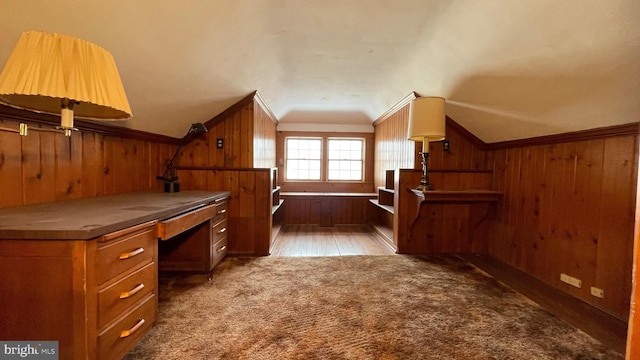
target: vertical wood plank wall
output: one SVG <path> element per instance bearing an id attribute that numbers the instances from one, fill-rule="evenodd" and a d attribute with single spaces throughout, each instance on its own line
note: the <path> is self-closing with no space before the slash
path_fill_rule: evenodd
<path id="1" fill-rule="evenodd" d="M 272 215 L 271 179 L 272 175 L 271 169 L 243 168 L 233 169 L 207 169 L 179 170 L 178 174 L 181 178 L 185 172 L 198 173 L 190 179 L 204 177 L 204 183 L 193 184 L 188 181 L 183 182 L 184 190 L 193 190 L 216 191 L 225 190 L 231 192 L 228 210 L 228 248 L 229 254 L 262 256 L 269 255 L 269 251 L 271 235 Z"/>
<path id="2" fill-rule="evenodd" d="M 253 147 L 254 157 L 253 167 L 260 168 L 270 168 L 276 166 L 276 138 L 275 138 L 277 122 L 272 116 L 268 110 L 263 107 L 257 100 L 254 107 L 255 116 L 254 135 L 254 143 Z"/>
<path id="3" fill-rule="evenodd" d="M 161 185 L 154 177 L 163 173 L 166 162 L 176 149 L 175 145 L 138 140 L 120 138 L 86 131 L 74 132 L 70 138 L 58 133 L 30 131 L 27 137 L 22 137 L 15 133 L 0 132 L 0 207 L 16 206 L 117 194 L 138 191 L 160 189 Z M 20 122 L 13 120 L 0 120 L 0 127 L 11 128 L 18 128 Z"/>
<path id="4" fill-rule="evenodd" d="M 493 188 L 504 193 L 504 199 L 498 209 L 498 220 L 489 244 L 489 253 L 498 259 L 525 271 L 587 302 L 604 309 L 623 319 L 628 317 L 631 283 L 637 167 L 637 134 L 556 143 L 545 145 L 511 147 L 492 151 L 494 173 Z M 579 289 L 560 282 L 561 272 L 580 279 L 583 286 Z M 589 294 L 592 286 L 605 290 L 604 300 Z"/>
<path id="5" fill-rule="evenodd" d="M 275 166 L 275 153 L 276 121 L 256 98 L 246 98 L 244 103 L 240 103 L 236 110 L 216 119 L 209 131 L 185 146 L 178 162 L 178 172 L 183 190 L 191 190 L 230 191 L 228 220 L 229 224 L 229 253 L 248 255 L 268 255 L 271 235 L 272 218 L 271 209 L 271 167 Z M 223 149 L 216 148 L 217 139 L 223 139 Z"/>
<path id="6" fill-rule="evenodd" d="M 447 119 L 446 136 L 450 144 L 450 151 L 443 151 L 443 146 L 441 142 L 431 143 L 429 159 L 430 181 L 441 188 L 454 189 L 465 185 L 456 185 L 458 181 L 472 181 L 466 177 L 476 177 L 468 170 L 491 170 L 487 165 L 487 153 L 462 133 L 451 119 Z M 421 169 L 421 157 L 419 153 L 422 148 L 422 143 L 407 140 L 409 105 L 406 105 L 375 126 L 375 167 L 374 182 L 376 188 L 385 185 L 385 171 L 399 168 L 414 169 Z M 458 171 L 467 171 L 467 174 L 461 176 Z"/>
<path id="7" fill-rule="evenodd" d="M 497 209 L 498 219 L 490 231 L 486 251 L 496 258 L 527 272 L 548 283 L 623 319 L 628 316 L 631 287 L 631 278 L 638 150 L 638 135 L 601 137 L 584 140 L 570 140 L 533 146 L 515 146 L 500 148 L 491 144 L 485 148 L 478 146 L 448 119 L 447 134 L 451 147 L 450 152 L 443 152 L 440 143 L 432 144 L 430 158 L 430 180 L 437 188 L 450 189 L 470 187 L 477 188 L 492 184 L 492 189 L 503 192 L 504 196 Z M 418 155 L 411 150 L 414 143 L 405 140 L 408 115 L 408 105 L 375 126 L 376 160 L 375 185 L 384 186 L 385 170 L 405 167 L 419 169 Z M 583 285 L 581 290 L 559 282 L 561 272 L 582 279 Z M 604 289 L 605 296 L 602 300 L 589 294 L 591 286 Z M 452 169 L 480 171 L 487 169 L 489 173 L 457 172 Z M 468 186 L 477 180 L 480 184 Z"/>
<path id="8" fill-rule="evenodd" d="M 375 152 L 375 160 L 374 189 L 385 185 L 385 171 L 400 168 L 418 168 L 420 161 L 416 155 L 416 145 L 413 141 L 407 140 L 408 119 L 409 105 L 406 105 L 375 126 L 374 134 Z"/>

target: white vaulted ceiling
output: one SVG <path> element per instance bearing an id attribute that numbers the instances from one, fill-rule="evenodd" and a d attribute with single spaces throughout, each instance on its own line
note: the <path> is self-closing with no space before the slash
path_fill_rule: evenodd
<path id="1" fill-rule="evenodd" d="M 181 138 L 191 123 L 208 120 L 254 90 L 258 90 L 282 124 L 316 124 L 367 125 L 413 91 L 421 95 L 438 95 L 447 98 L 446 114 L 487 143 L 636 122 L 640 120 L 640 1 L 634 0 L 320 0 L 186 0 L 181 2 L 160 0 L 60 0 L 54 1 L 0 0 L 0 67 L 4 64 L 23 30 L 40 30 L 76 36 L 104 47 L 114 55 L 134 116 L 120 126 Z"/>

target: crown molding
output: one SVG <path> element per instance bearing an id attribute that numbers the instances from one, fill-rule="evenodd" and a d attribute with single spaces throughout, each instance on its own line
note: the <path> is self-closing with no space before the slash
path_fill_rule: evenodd
<path id="1" fill-rule="evenodd" d="M 376 127 L 381 123 L 386 120 L 413 100 L 419 97 L 416 92 L 412 92 L 384 113 L 377 119 L 373 122 L 373 126 Z"/>
<path id="2" fill-rule="evenodd" d="M 258 91 L 255 91 L 255 95 L 254 99 L 261 107 L 266 113 L 267 115 L 275 125 L 279 125 L 279 121 L 272 111 L 266 103 Z"/>
<path id="3" fill-rule="evenodd" d="M 493 150 L 520 147 L 547 145 L 575 141 L 580 141 L 621 136 L 636 136 L 640 134 L 640 123 L 636 122 L 632 123 L 598 128 L 571 132 L 521 139 L 497 142 L 487 144 L 488 150 Z"/>

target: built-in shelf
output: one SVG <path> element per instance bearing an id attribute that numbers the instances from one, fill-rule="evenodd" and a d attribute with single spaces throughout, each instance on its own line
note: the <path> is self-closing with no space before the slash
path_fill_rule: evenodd
<path id="1" fill-rule="evenodd" d="M 378 200 L 380 204 L 385 205 L 393 206 L 394 202 L 395 191 L 393 189 L 389 189 L 385 187 L 378 187 Z"/>
<path id="2" fill-rule="evenodd" d="M 280 199 L 278 203 L 272 206 L 272 215 L 276 213 L 280 208 L 284 202 L 284 199 Z"/>
<path id="3" fill-rule="evenodd" d="M 378 199 L 369 199 L 370 202 L 375 205 L 383 209 L 391 214 L 394 214 L 394 207 L 391 205 L 381 204 Z"/>
<path id="4" fill-rule="evenodd" d="M 444 202 L 442 201 L 451 202 L 497 202 L 502 196 L 502 192 L 487 190 L 477 190 L 473 189 L 465 190 L 440 190 L 422 191 L 413 189 L 412 192 L 424 202 Z"/>

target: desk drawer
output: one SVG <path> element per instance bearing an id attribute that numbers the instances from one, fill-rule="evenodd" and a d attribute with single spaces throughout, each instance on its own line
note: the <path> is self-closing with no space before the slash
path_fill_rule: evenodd
<path id="1" fill-rule="evenodd" d="M 147 299 L 132 311 L 124 316 L 113 325 L 98 335 L 98 359 L 119 359 L 126 354 L 151 327 L 155 321 L 156 313 L 156 295 L 150 294 Z"/>
<path id="2" fill-rule="evenodd" d="M 214 205 L 216 208 L 215 216 L 212 220 L 214 224 L 215 224 L 227 218 L 228 207 L 228 203 L 227 199 L 222 201 L 218 202 Z"/>
<path id="3" fill-rule="evenodd" d="M 154 260 L 157 243 L 156 234 L 152 226 L 140 230 L 125 234 L 99 247 L 97 251 L 97 270 L 98 284 L 102 284 L 115 276 L 144 262 L 150 262 Z"/>
<path id="4" fill-rule="evenodd" d="M 213 225 L 212 230 L 212 242 L 214 243 L 227 236 L 228 230 L 227 224 L 227 220 L 225 218 L 224 220 L 218 223 Z"/>
<path id="5" fill-rule="evenodd" d="M 228 247 L 227 237 L 225 235 L 223 238 L 219 240 L 214 244 L 212 246 L 212 255 L 213 253 L 211 268 L 215 267 L 224 257 L 227 253 Z"/>
<path id="6" fill-rule="evenodd" d="M 155 291 L 156 283 L 156 275 L 157 271 L 155 262 L 152 262 L 115 283 L 104 289 L 98 291 L 98 328 L 101 328 L 107 324 L 128 308 Z"/>
<path id="7" fill-rule="evenodd" d="M 217 207 L 216 205 L 207 205 L 209 206 L 202 207 L 178 216 L 162 221 L 158 223 L 158 238 L 162 240 L 167 240 L 189 229 L 194 227 L 215 216 Z"/>

